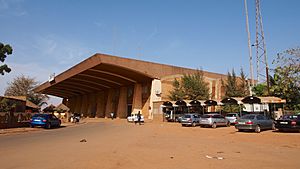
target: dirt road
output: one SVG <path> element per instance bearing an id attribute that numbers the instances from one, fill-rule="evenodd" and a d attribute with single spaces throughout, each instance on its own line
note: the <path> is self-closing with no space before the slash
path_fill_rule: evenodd
<path id="1" fill-rule="evenodd" d="M 209 128 L 191 127 L 182 127 L 177 123 L 147 123 L 143 125 L 130 124 L 123 120 L 108 120 L 102 119 L 97 122 L 90 123 L 73 127 L 39 132 L 25 133 L 20 135 L 0 136 L 0 151 L 2 156 L 0 159 L 1 168 L 63 168 L 94 169 L 98 168 L 105 169 L 133 169 L 137 168 L 150 169 L 173 169 L 214 168 L 230 169 L 237 168 L 264 168 L 293 169 L 300 167 L 300 160 L 297 159 L 300 155 L 300 133 L 282 133 L 269 131 L 265 131 L 259 134 L 246 132 L 246 133 L 236 132 L 233 126 L 214 129 Z M 79 142 L 84 138 L 88 142 Z"/>

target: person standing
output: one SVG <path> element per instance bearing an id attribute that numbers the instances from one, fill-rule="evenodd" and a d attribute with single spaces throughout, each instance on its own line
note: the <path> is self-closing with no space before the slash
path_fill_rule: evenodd
<path id="1" fill-rule="evenodd" d="M 141 114 L 139 110 L 137 116 L 137 117 L 139 125 L 141 125 Z"/>
<path id="2" fill-rule="evenodd" d="M 111 116 L 112 121 L 114 118 L 114 112 L 111 112 L 110 114 Z"/>

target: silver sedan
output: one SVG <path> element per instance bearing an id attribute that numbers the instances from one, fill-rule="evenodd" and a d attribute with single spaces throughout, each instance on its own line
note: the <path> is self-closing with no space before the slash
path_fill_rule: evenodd
<path id="1" fill-rule="evenodd" d="M 225 117 L 219 114 L 207 114 L 203 115 L 200 119 L 200 126 L 202 127 L 207 126 L 211 126 L 209 127 L 215 128 L 219 126 L 225 126 L 229 127 L 230 126 L 230 122 L 226 119 L 225 118 Z"/>
<path id="2" fill-rule="evenodd" d="M 239 130 L 237 131 L 252 130 L 256 132 L 256 133 L 260 133 L 262 129 L 263 130 L 267 130 L 270 129 L 274 130 L 275 128 L 274 121 L 262 115 L 258 114 L 249 114 L 243 116 L 238 120 L 236 121 L 235 128 Z"/>

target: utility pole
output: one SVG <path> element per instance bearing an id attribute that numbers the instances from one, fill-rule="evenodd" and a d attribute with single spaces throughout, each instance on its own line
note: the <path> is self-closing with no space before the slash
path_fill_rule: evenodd
<path id="1" fill-rule="evenodd" d="M 255 2 L 256 8 L 256 41 L 254 46 L 256 46 L 256 53 L 257 73 L 257 82 L 266 82 L 267 85 L 268 95 L 270 95 L 269 70 L 267 59 L 266 45 L 265 42 L 264 34 L 262 17 L 261 13 L 260 0 L 256 0 Z M 261 81 L 261 77 L 263 77 L 263 78 Z M 266 81 L 263 80 L 266 79 Z M 264 73 L 265 71 L 265 75 Z"/>
<path id="2" fill-rule="evenodd" d="M 250 89 L 250 95 L 252 95 L 252 87 L 254 86 L 254 82 L 253 67 L 253 60 L 252 55 L 251 42 L 250 38 L 249 23 L 248 15 L 247 0 L 244 0 L 245 13 L 246 17 L 246 29 L 248 37 L 248 45 L 249 55 L 250 71 L 250 75 L 251 79 L 249 89 L 250 87 L 249 91 Z"/>

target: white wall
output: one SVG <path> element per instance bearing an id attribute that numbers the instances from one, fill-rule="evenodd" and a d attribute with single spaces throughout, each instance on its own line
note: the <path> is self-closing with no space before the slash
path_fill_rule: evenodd
<path id="1" fill-rule="evenodd" d="M 265 110 L 269 111 L 269 107 L 268 104 L 253 104 L 254 108 L 254 112 L 263 112 Z M 245 108 L 244 107 L 243 111 L 251 112 L 253 111 L 252 104 L 244 104 Z"/>

